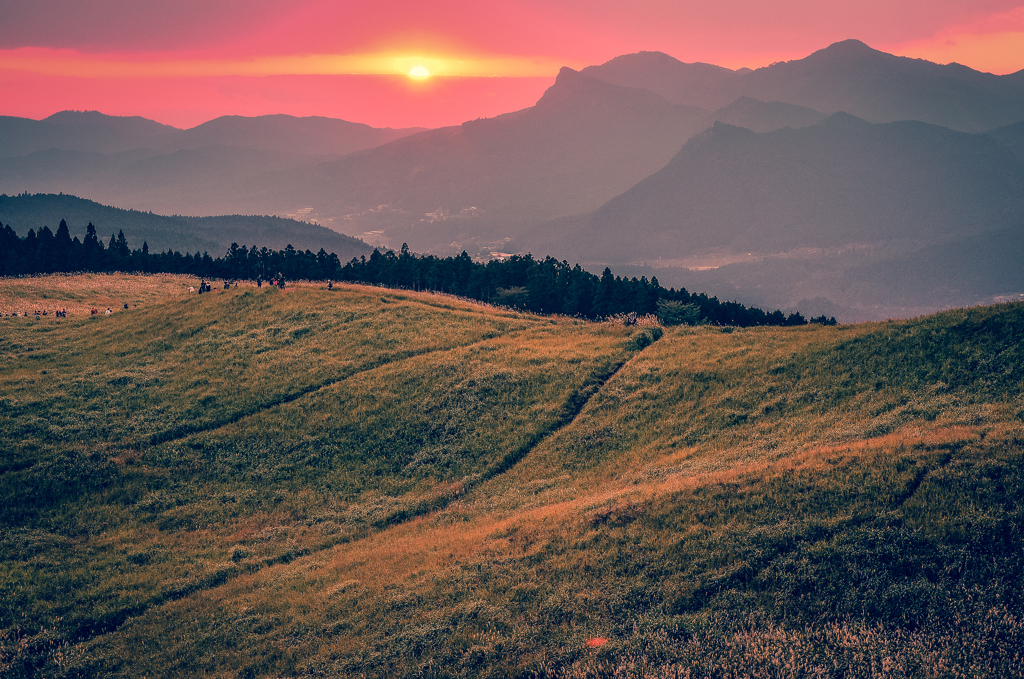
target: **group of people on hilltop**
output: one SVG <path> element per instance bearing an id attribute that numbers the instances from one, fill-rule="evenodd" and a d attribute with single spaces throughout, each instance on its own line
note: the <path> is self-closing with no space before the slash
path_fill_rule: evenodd
<path id="1" fill-rule="evenodd" d="M 283 290 L 285 287 L 285 278 L 282 273 L 278 273 L 276 277 L 273 278 L 268 281 L 269 285 L 278 287 Z M 257 276 L 256 281 L 257 287 L 262 288 L 264 281 L 261 276 Z"/>
<path id="2" fill-rule="evenodd" d="M 255 280 L 257 287 L 262 288 L 264 283 L 267 282 L 270 286 L 279 288 L 284 290 L 286 286 L 286 278 L 280 271 L 276 276 L 266 281 L 260 276 L 257 276 Z M 189 286 L 188 290 L 189 294 L 209 292 L 214 291 L 210 284 L 204 279 L 199 283 L 197 291 L 196 286 Z M 233 287 L 238 288 L 237 281 L 224 280 L 223 289 L 227 290 Z M 328 280 L 327 287 L 330 291 L 334 286 L 333 281 Z"/>
<path id="3" fill-rule="evenodd" d="M 56 318 L 67 318 L 68 314 L 67 309 L 63 307 L 51 312 L 45 309 L 41 310 L 36 310 L 31 314 L 26 311 L 20 313 L 16 311 L 11 312 L 8 316 L 13 318 L 22 317 L 33 317 L 38 318 L 52 316 Z M 93 307 L 89 315 L 95 316 L 101 313 L 97 308 Z M 112 309 L 109 306 L 104 313 L 104 315 L 109 315 L 113 313 Z M 124 310 L 130 308 L 126 302 L 123 306 Z M 0 313 L 0 317 L 7 317 L 8 313 Z"/>
<path id="4" fill-rule="evenodd" d="M 66 308 L 62 308 L 54 310 L 53 315 L 54 317 L 63 318 L 67 318 L 67 313 Z M 33 317 L 44 317 L 49 315 L 49 310 L 37 310 L 34 311 Z M 16 311 L 10 313 L 10 317 L 30 317 L 30 315 L 27 311 L 20 314 Z M 0 313 L 0 317 L 8 315 Z"/>
<path id="5" fill-rule="evenodd" d="M 212 292 L 213 290 L 212 286 L 203 279 L 200 283 L 198 289 L 198 294 L 202 294 L 205 292 Z M 227 290 L 233 287 L 237 288 L 238 284 L 237 281 L 233 281 L 225 280 L 223 284 L 223 289 Z M 192 294 L 196 292 L 195 286 L 189 286 L 188 293 Z M 261 286 L 261 283 L 258 278 L 258 282 Z"/>
<path id="6" fill-rule="evenodd" d="M 285 290 L 286 281 L 284 275 L 278 272 L 277 276 L 267 282 L 271 285 Z M 94 306 L 90 311 L 91 316 L 110 315 L 114 312 L 109 306 L 102 312 Z M 210 292 L 214 289 L 204 278 L 198 286 L 198 293 Z M 66 307 L 53 311 L 53 316 L 59 318 L 67 318 L 67 312 Z M 28 311 L 21 313 L 15 311 L 10 313 L 10 317 L 31 317 Z M 35 310 L 34 317 L 41 317 L 50 315 L 48 310 Z M 229 289 L 233 286 L 237 288 L 237 283 L 225 280 L 223 286 L 225 290 Z M 191 295 L 196 292 L 195 286 L 189 286 L 188 290 Z M 263 286 L 263 278 L 257 278 L 258 288 Z M 333 281 L 328 281 L 327 287 L 330 291 L 334 286 Z M 122 309 L 128 309 L 129 305 L 125 303 Z M 0 318 L 8 314 L 0 313 Z"/>

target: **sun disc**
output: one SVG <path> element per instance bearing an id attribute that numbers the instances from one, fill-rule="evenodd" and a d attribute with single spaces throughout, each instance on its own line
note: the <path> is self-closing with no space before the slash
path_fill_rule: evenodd
<path id="1" fill-rule="evenodd" d="M 409 72 L 409 76 L 416 78 L 425 78 L 430 76 L 430 72 L 423 66 L 419 65 L 412 68 Z"/>

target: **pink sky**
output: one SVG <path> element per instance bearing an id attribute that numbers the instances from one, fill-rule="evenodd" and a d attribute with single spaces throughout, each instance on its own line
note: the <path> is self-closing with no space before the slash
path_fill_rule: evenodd
<path id="1" fill-rule="evenodd" d="M 1019 0 L 803 0 L 585 0 L 445 0 L 429 3 L 400 0 L 380 0 L 374 3 L 328 0 L 0 0 L 0 114 L 41 118 L 63 109 L 89 109 L 115 115 L 139 115 L 184 128 L 225 114 L 254 115 L 277 113 L 330 116 L 378 126 L 440 126 L 532 106 L 562 65 L 578 68 L 641 50 L 659 50 L 686 62 L 701 61 L 736 68 L 799 58 L 839 40 L 855 37 L 882 51 L 945 63 L 955 61 L 976 69 L 1000 74 L 1024 70 L 1024 4 Z M 427 67 L 434 75 L 424 81 L 404 76 L 415 64 Z"/>

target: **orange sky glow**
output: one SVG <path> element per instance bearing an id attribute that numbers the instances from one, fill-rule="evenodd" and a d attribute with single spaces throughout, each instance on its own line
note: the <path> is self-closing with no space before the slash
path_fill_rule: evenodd
<path id="1" fill-rule="evenodd" d="M 627 5 L 609 0 L 496 0 L 487 3 L 445 0 L 427 6 L 407 0 L 381 0 L 375 4 L 314 0 L 182 0 L 139 3 L 134 0 L 36 0 L 30 3 L 0 0 L 0 113 L 40 119 L 62 109 L 97 110 L 114 115 L 139 115 L 180 127 L 190 127 L 220 115 L 323 115 L 384 127 L 437 127 L 532 106 L 562 66 L 578 68 L 641 50 L 659 50 L 686 62 L 701 61 L 731 68 L 763 66 L 773 62 L 801 58 L 838 40 L 857 38 L 885 52 L 1002 74 L 1024 70 L 1024 4 L 1017 0 L 780 0 L 772 4 L 753 0 L 637 0 Z M 409 73 L 417 65 L 429 70 L 430 78 L 410 78 Z"/>

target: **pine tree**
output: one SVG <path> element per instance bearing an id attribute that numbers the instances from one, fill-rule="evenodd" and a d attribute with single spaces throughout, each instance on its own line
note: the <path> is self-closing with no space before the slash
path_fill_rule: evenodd
<path id="1" fill-rule="evenodd" d="M 73 249 L 73 244 L 66 221 L 62 219 L 59 224 L 58 229 L 54 237 L 54 254 L 53 258 L 54 270 L 63 272 L 77 270 L 79 266 L 74 255 Z"/>
<path id="2" fill-rule="evenodd" d="M 91 271 L 95 271 L 101 268 L 103 253 L 103 246 L 97 236 L 97 232 L 95 227 L 90 221 L 87 226 L 87 232 L 83 243 L 84 261 L 85 268 Z"/>
<path id="3" fill-rule="evenodd" d="M 614 313 L 613 306 L 616 293 L 616 280 L 611 271 L 607 266 L 602 273 L 595 298 L 593 312 L 596 317 L 600 317 L 610 315 Z"/>

